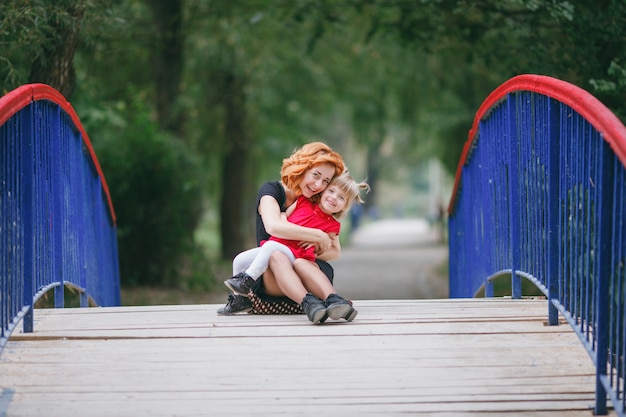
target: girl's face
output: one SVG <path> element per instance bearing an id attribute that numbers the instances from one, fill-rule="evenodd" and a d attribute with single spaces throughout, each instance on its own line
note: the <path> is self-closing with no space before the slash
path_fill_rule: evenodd
<path id="1" fill-rule="evenodd" d="M 339 212 L 343 211 L 346 207 L 348 203 L 348 195 L 335 185 L 331 185 L 323 191 L 319 205 L 323 212 L 332 215 Z"/>
<path id="2" fill-rule="evenodd" d="M 315 166 L 304 173 L 304 177 L 300 184 L 302 195 L 307 198 L 310 198 L 314 195 L 326 189 L 334 175 L 335 169 L 333 165 L 325 163 Z"/>

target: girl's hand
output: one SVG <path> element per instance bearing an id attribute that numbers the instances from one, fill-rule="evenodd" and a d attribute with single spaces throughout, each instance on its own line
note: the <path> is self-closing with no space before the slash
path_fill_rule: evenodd
<path id="1" fill-rule="evenodd" d="M 315 242 L 305 241 L 300 241 L 298 244 L 298 246 L 306 250 L 312 247 L 316 247 L 316 243 Z"/>

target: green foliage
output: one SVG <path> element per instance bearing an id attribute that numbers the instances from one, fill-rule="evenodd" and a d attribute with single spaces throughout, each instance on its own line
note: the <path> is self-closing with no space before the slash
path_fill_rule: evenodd
<path id="1" fill-rule="evenodd" d="M 616 113 L 622 120 L 626 120 L 626 109 L 623 105 L 626 98 L 626 68 L 615 61 L 612 61 L 608 69 L 606 78 L 593 79 L 589 80 L 595 94 L 600 97 L 604 103 L 616 109 Z"/>
<path id="2" fill-rule="evenodd" d="M 54 21 L 59 24 L 68 23 L 69 17 L 61 5 L 55 6 L 45 1 L 22 2 L 15 0 L 11 0 L 0 3 L 0 84 L 2 92 L 5 93 L 23 84 L 27 83 L 32 63 L 44 56 L 45 50 L 60 41 L 58 34 L 52 25 Z"/>
<path id="3" fill-rule="evenodd" d="M 615 0 L 484 0 L 473 2 L 458 0 L 282 0 L 184 1 L 182 25 L 184 43 L 180 93 L 171 104 L 185 117 L 177 138 L 160 132 L 156 113 L 157 91 L 153 61 L 156 29 L 145 0 L 11 0 L 0 2 L 0 90 L 7 92 L 27 81 L 33 63 L 58 37 L 53 23 L 72 22 L 66 8 L 75 5 L 85 8 L 80 27 L 80 43 L 75 56 L 77 83 L 72 101 L 93 142 L 104 169 L 118 214 L 122 276 L 125 284 L 180 282 L 182 277 L 193 285 L 203 285 L 210 257 L 192 240 L 195 232 L 212 256 L 219 251 L 219 198 L 223 184 L 222 161 L 234 145 L 227 135 L 230 122 L 226 103 L 233 98 L 228 83 L 237 80 L 241 94 L 235 114 L 249 140 L 245 144 L 248 160 L 242 163 L 251 184 L 241 184 L 252 205 L 258 183 L 277 178 L 282 158 L 305 141 L 323 140 L 342 153 L 356 176 L 365 176 L 375 168 L 381 180 L 394 183 L 401 179 L 401 172 L 416 172 L 423 161 L 435 155 L 453 173 L 477 107 L 494 88 L 516 74 L 538 73 L 556 77 L 588 89 L 626 121 L 626 2 Z M 200 233 L 195 226 L 208 215 L 212 219 Z"/>
<path id="4" fill-rule="evenodd" d="M 202 212 L 202 176 L 199 161 L 179 140 L 158 131 L 141 102 L 135 101 L 130 108 L 120 110 L 134 115 L 128 124 L 119 129 L 113 129 L 107 134 L 102 134 L 95 147 L 110 188 L 118 219 L 118 241 L 122 282 L 126 285 L 176 285 L 184 260 L 193 261 L 195 251 L 193 234 Z"/>
<path id="5" fill-rule="evenodd" d="M 50 58 L 48 54 L 64 42 L 68 30 L 79 29 L 82 42 L 89 42 L 92 37 L 113 27 L 115 16 L 111 15 L 112 0 L 32 0 L 28 1 L 16 0 L 5 0 L 0 3 L 0 93 L 6 93 L 30 81 L 29 78 L 35 62 L 45 63 Z"/>

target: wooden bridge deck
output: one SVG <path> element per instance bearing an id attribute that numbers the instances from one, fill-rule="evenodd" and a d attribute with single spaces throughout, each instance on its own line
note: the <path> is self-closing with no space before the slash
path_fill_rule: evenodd
<path id="1" fill-rule="evenodd" d="M 135 416 L 277 416 L 362 415 L 487 416 L 591 416 L 594 399 L 594 369 L 590 358 L 568 325 L 546 326 L 546 300 L 458 299 L 454 300 L 378 300 L 354 302 L 360 314 L 353 323 L 332 322 L 321 326 L 311 325 L 304 316 L 216 316 L 217 305 L 205 305 L 36 310 L 34 334 L 15 333 L 0 356 L 0 417 Z"/>

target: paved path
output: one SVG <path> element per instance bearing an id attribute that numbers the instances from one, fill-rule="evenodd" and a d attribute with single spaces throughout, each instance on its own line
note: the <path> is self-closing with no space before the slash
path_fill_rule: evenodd
<path id="1" fill-rule="evenodd" d="M 349 243 L 342 246 L 342 254 L 339 259 L 331 262 L 335 270 L 335 286 L 338 292 L 347 298 L 360 300 L 393 299 L 437 299 L 448 298 L 448 244 L 441 244 L 437 233 L 422 219 L 386 219 L 366 224 L 352 234 Z M 209 298 L 208 302 L 220 304 L 226 300 L 226 287 L 223 292 L 218 291 Z"/>
<path id="2" fill-rule="evenodd" d="M 341 258 L 331 263 L 335 269 L 335 286 L 340 294 L 352 299 L 427 299 L 448 297 L 448 246 L 439 242 L 437 233 L 422 219 L 387 219 L 366 224 L 354 232 L 348 244 L 343 245 Z"/>

